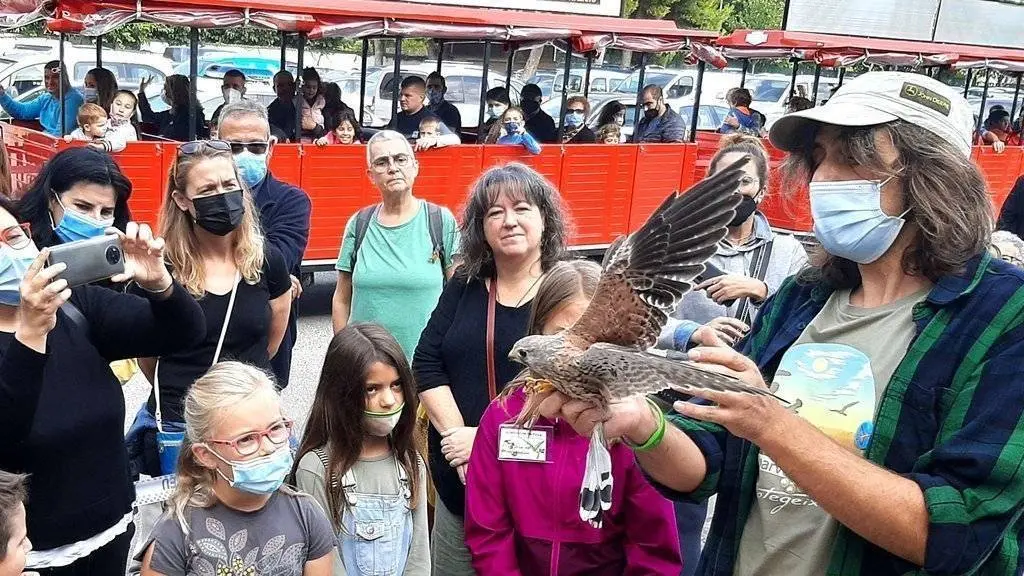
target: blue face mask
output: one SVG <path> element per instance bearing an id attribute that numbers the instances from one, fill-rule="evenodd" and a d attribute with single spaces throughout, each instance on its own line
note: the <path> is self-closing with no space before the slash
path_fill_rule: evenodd
<path id="1" fill-rule="evenodd" d="M 34 243 L 30 242 L 27 246 L 19 249 L 14 249 L 6 245 L 0 246 L 0 305 L 17 306 L 20 302 L 20 284 L 28 268 L 40 253 Z"/>
<path id="2" fill-rule="evenodd" d="M 565 122 L 566 126 L 573 127 L 577 127 L 583 124 L 584 118 L 584 114 L 580 113 L 569 113 L 565 115 Z"/>
<path id="3" fill-rule="evenodd" d="M 255 154 L 247 150 L 243 150 L 238 154 L 234 155 L 234 161 L 244 182 L 252 189 L 262 182 L 268 173 L 268 161 L 267 154 Z"/>
<path id="4" fill-rule="evenodd" d="M 521 128 L 521 124 L 518 122 L 512 121 L 508 121 L 504 123 L 504 127 L 508 135 L 518 134 Z"/>
<path id="5" fill-rule="evenodd" d="M 811 208 L 815 236 L 828 253 L 861 264 L 868 264 L 877 260 L 891 247 L 905 222 L 903 218 L 909 210 L 898 216 L 886 215 L 880 205 L 881 189 L 892 177 L 882 182 L 859 180 L 828 182 L 813 182 L 809 183 Z"/>
<path id="6" fill-rule="evenodd" d="M 228 478 L 218 469 L 218 473 L 234 488 L 254 494 L 271 494 L 278 490 L 291 470 L 293 463 L 293 458 L 289 445 L 283 445 L 274 452 L 268 455 L 248 461 L 230 461 L 223 458 L 211 448 L 210 451 L 220 460 L 231 466 L 233 480 Z"/>
<path id="7" fill-rule="evenodd" d="M 92 238 L 103 235 L 106 229 L 113 226 L 114 218 L 98 221 L 65 207 L 58 196 L 54 197 L 63 210 L 63 215 L 60 221 L 54 228 L 55 234 L 64 242 L 70 242 Z"/>
<path id="8" fill-rule="evenodd" d="M 440 104 L 443 100 L 444 96 L 441 90 L 433 89 L 427 91 L 428 101 L 431 106 L 436 106 Z"/>

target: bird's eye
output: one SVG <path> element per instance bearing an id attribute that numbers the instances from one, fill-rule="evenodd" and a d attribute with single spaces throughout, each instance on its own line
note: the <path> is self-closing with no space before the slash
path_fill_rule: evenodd
<path id="1" fill-rule="evenodd" d="M 526 350 L 521 349 L 518 351 L 519 353 L 520 358 L 526 359 L 527 354 Z"/>

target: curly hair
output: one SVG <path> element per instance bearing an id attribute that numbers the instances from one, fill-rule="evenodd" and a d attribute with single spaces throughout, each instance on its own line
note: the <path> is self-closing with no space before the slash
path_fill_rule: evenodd
<path id="1" fill-rule="evenodd" d="M 564 256 L 571 227 L 560 194 L 553 184 L 530 167 L 517 162 L 511 162 L 503 166 L 495 166 L 486 171 L 473 186 L 462 217 L 460 252 L 464 260 L 459 272 L 469 278 L 488 278 L 496 273 L 492 250 L 484 235 L 484 222 L 487 212 L 503 192 L 519 201 L 523 200 L 537 207 L 542 217 L 544 225 L 541 242 L 541 265 L 543 270 L 547 270 Z"/>

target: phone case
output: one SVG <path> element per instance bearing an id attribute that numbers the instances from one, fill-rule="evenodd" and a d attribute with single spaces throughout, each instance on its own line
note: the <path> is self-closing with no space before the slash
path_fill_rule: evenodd
<path id="1" fill-rule="evenodd" d="M 99 237 L 58 245 L 50 249 L 48 265 L 54 265 L 63 261 L 68 267 L 59 277 L 65 279 L 71 288 L 106 279 L 125 271 L 123 251 L 120 238 L 114 235 L 105 235 Z"/>

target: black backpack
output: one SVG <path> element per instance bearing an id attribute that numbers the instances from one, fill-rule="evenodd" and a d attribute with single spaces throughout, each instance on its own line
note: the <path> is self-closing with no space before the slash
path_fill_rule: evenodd
<path id="1" fill-rule="evenodd" d="M 442 211 L 441 207 L 430 202 L 426 202 L 428 214 L 428 226 L 432 247 L 431 261 L 439 263 L 442 274 L 442 284 L 446 284 L 445 263 L 446 254 L 443 239 L 443 230 Z M 381 205 L 377 204 L 362 208 L 357 214 L 355 225 L 355 243 L 351 254 L 350 271 L 354 273 L 359 250 L 370 223 L 378 211 Z"/>

